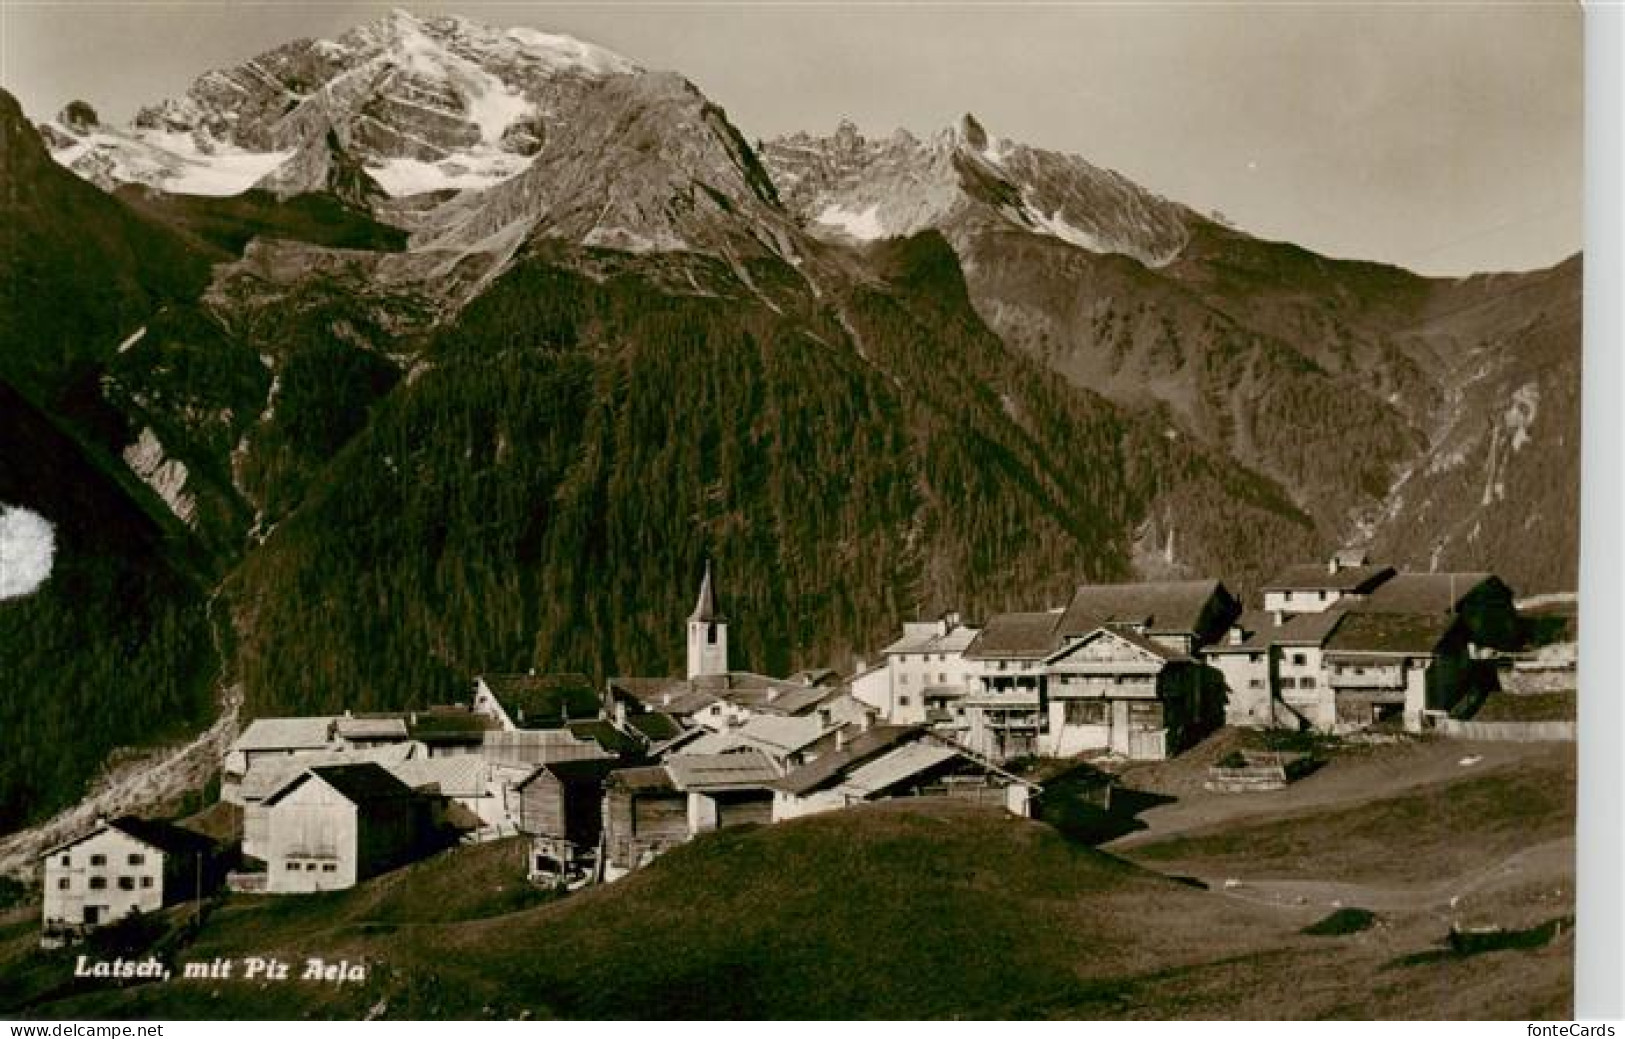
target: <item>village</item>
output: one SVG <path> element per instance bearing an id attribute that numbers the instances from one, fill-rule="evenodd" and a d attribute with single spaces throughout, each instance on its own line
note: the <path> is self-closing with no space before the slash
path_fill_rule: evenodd
<path id="1" fill-rule="evenodd" d="M 478 675 L 467 702 L 397 712 L 255 719 L 242 729 L 221 763 L 220 802 L 239 821 L 237 840 L 223 842 L 175 824 L 129 816 L 106 820 L 41 855 L 42 945 L 57 947 L 132 916 L 220 891 L 280 897 L 346 889 L 452 846 L 518 837 L 526 841 L 529 880 L 569 888 L 616 880 L 704 833 L 739 824 L 769 824 L 882 800 L 935 797 L 992 805 L 1019 817 L 1032 817 L 1045 792 L 1033 764 L 1067 759 L 1098 766 L 1172 759 L 1221 728 L 1332 734 L 1451 735 L 1463 711 L 1503 685 L 1573 684 L 1572 660 L 1554 677 L 1517 649 L 1524 629 L 1509 586 L 1491 573 L 1407 573 L 1347 551 L 1322 563 L 1288 566 L 1262 588 L 1259 609 L 1247 609 L 1218 579 L 1081 585 L 1061 607 L 999 614 L 972 625 L 954 613 L 904 624 L 898 637 L 847 676 L 822 668 L 779 678 L 733 669 L 725 619 L 709 563 L 683 628 L 687 666 L 681 678 L 611 677 L 599 687 L 584 675 L 533 673 Z"/>

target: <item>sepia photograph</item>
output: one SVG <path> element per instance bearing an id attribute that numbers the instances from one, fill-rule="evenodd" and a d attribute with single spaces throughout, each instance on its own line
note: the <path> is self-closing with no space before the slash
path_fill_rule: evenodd
<path id="1" fill-rule="evenodd" d="M 1581 675 L 1581 452 L 1587 13 L 1576 3 L 444 3 L 0 0 L 0 1018 L 17 1021 L 1568 1020 L 1576 1016 L 1578 828 L 1580 782 Z"/>

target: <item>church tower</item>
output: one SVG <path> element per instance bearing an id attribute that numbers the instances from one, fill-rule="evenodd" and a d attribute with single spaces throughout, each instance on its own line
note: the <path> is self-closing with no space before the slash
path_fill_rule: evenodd
<path id="1" fill-rule="evenodd" d="M 687 677 L 691 679 L 699 675 L 720 674 L 728 672 L 727 623 L 717 612 L 709 559 L 708 559 L 695 608 L 687 621 Z"/>

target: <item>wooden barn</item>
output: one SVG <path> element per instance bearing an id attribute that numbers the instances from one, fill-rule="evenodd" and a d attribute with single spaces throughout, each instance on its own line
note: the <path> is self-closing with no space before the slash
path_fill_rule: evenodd
<path id="1" fill-rule="evenodd" d="M 667 769 L 660 765 L 618 769 L 608 775 L 604 805 L 605 844 L 609 868 L 625 872 L 644 864 L 663 851 L 687 841 L 689 837 L 688 795 L 677 787 Z"/>
<path id="2" fill-rule="evenodd" d="M 515 785 L 519 831 L 533 838 L 529 872 L 532 879 L 566 877 L 586 870 L 595 862 L 603 830 L 605 784 L 611 772 L 625 765 L 614 759 L 603 758 L 556 762 L 537 767 L 528 777 Z"/>
<path id="3" fill-rule="evenodd" d="M 432 847 L 424 801 L 385 768 L 374 763 L 312 767 L 299 774 L 266 800 L 267 822 L 267 892 L 294 893 L 350 888 L 360 881 L 406 863 Z"/>

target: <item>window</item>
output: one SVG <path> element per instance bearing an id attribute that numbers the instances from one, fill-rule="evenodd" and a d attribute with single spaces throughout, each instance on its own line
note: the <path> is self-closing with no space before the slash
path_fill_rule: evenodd
<path id="1" fill-rule="evenodd" d="M 102 866 L 106 865 L 106 856 L 101 854 L 96 854 L 91 856 L 90 863 L 93 866 Z"/>
<path id="2" fill-rule="evenodd" d="M 1290 591 L 1285 591 L 1283 598 L 1285 602 L 1291 602 L 1293 598 L 1293 593 Z"/>
<path id="3" fill-rule="evenodd" d="M 937 679 L 939 684 L 947 684 L 947 676 L 945 672 L 941 672 L 943 673 L 938 673 Z"/>
<path id="4" fill-rule="evenodd" d="M 93 890 L 105 890 L 107 886 L 107 879 L 104 877 L 90 877 L 89 887 Z"/>
<path id="5" fill-rule="evenodd" d="M 128 865 L 142 865 L 146 862 L 144 854 L 138 853 L 130 853 L 127 858 Z"/>
<path id="6" fill-rule="evenodd" d="M 122 876 L 118 878 L 118 890 L 131 891 L 135 890 L 135 878 L 130 876 Z"/>
<path id="7" fill-rule="evenodd" d="M 292 872 L 300 870 L 300 864 L 293 861 L 287 861 L 285 864 L 285 870 Z"/>
<path id="8" fill-rule="evenodd" d="M 63 867 L 69 867 L 71 864 L 71 857 L 67 855 L 61 856 L 60 865 Z"/>
<path id="9" fill-rule="evenodd" d="M 911 676 L 905 672 L 899 677 L 899 683 L 905 685 L 910 684 Z"/>
<path id="10" fill-rule="evenodd" d="M 1290 677 L 1284 677 L 1280 679 L 1280 687 L 1283 689 L 1292 689 L 1296 688 L 1296 682 L 1294 678 Z"/>
<path id="11" fill-rule="evenodd" d="M 714 623 L 707 626 L 707 645 L 715 645 L 717 642 L 717 627 Z"/>
<path id="12" fill-rule="evenodd" d="M 1307 689 L 1314 689 L 1317 684 L 1315 676 L 1303 676 L 1299 682 L 1300 688 Z"/>
<path id="13" fill-rule="evenodd" d="M 1251 678 L 1248 682 L 1248 687 L 1251 689 L 1262 689 L 1264 685 L 1263 679 L 1259 678 Z"/>
<path id="14" fill-rule="evenodd" d="M 1294 652 L 1291 656 L 1291 661 L 1294 666 L 1303 666 L 1307 664 L 1307 654 L 1300 652 Z"/>
<path id="15" fill-rule="evenodd" d="M 1263 659 L 1262 653 L 1251 653 L 1249 656 L 1249 662 L 1254 664 L 1261 663 Z"/>
<path id="16" fill-rule="evenodd" d="M 58 890 L 68 890 L 70 887 L 70 879 L 65 877 L 58 880 Z"/>
<path id="17" fill-rule="evenodd" d="M 1107 723 L 1107 712 L 1108 706 L 1105 701 L 1068 701 L 1065 706 L 1065 722 L 1069 725 L 1102 725 Z"/>
<path id="18" fill-rule="evenodd" d="M 900 696 L 898 699 L 899 706 L 906 707 L 910 706 L 911 702 L 910 697 L 906 696 Z"/>
<path id="19" fill-rule="evenodd" d="M 323 873 L 331 873 L 336 872 L 336 865 L 331 863 L 324 863 L 321 868 Z"/>
<path id="20" fill-rule="evenodd" d="M 153 877 L 148 876 L 144 876 L 140 878 L 140 887 L 143 889 L 151 889 L 154 885 Z"/>

